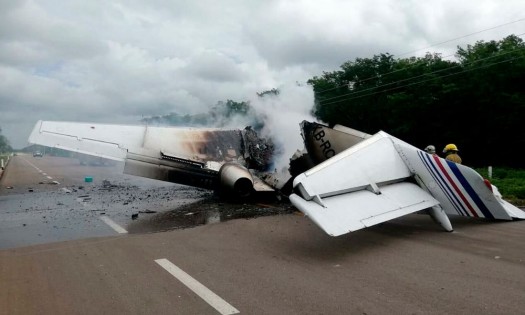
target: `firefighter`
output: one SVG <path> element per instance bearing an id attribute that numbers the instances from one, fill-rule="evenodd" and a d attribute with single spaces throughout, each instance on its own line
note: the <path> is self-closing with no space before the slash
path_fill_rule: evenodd
<path id="1" fill-rule="evenodd" d="M 429 154 L 433 155 L 436 154 L 436 150 L 434 145 L 428 145 L 424 150 Z"/>
<path id="2" fill-rule="evenodd" d="M 456 145 L 454 144 L 447 144 L 444 149 L 443 152 L 445 155 L 445 159 L 460 164 L 462 163 L 462 159 L 461 158 L 458 154 L 458 150 L 459 151 Z"/>

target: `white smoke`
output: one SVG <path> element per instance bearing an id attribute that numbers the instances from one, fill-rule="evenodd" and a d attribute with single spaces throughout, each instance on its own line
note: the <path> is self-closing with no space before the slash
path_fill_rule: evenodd
<path id="1" fill-rule="evenodd" d="M 304 150 L 304 145 L 303 140 L 301 135 L 300 124 L 303 120 L 314 122 L 320 122 L 310 113 L 314 107 L 314 94 L 311 86 L 302 86 L 293 84 L 277 87 L 278 93 L 265 93 L 262 97 L 256 94 L 250 99 L 246 100 L 249 105 L 249 111 L 245 114 L 226 115 L 226 112 L 216 111 L 209 111 L 214 114 L 212 119 L 207 122 L 212 124 L 205 127 L 211 127 L 231 129 L 243 129 L 248 126 L 256 128 L 259 137 L 268 139 L 272 141 L 275 147 L 276 154 L 273 159 L 273 166 L 276 171 L 274 177 L 282 184 L 287 180 L 289 164 L 292 157 L 297 150 Z M 157 121 L 155 125 L 162 125 L 162 122 Z M 262 124 L 262 131 L 257 129 Z"/>
<path id="2" fill-rule="evenodd" d="M 313 90 L 308 86 L 290 85 L 279 87 L 279 95 L 270 94 L 263 97 L 256 97 L 250 100 L 250 105 L 264 121 L 264 126 L 260 136 L 271 139 L 278 149 L 279 154 L 274 158 L 275 169 L 279 172 L 287 172 L 289 165 L 290 159 L 297 150 L 301 150 L 305 147 L 301 135 L 300 124 L 303 120 L 312 121 L 318 121 L 311 113 L 314 105 L 314 97 Z"/>

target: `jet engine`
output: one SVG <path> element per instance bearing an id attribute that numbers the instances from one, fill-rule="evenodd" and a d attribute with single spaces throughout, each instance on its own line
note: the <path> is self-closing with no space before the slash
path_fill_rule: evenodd
<path id="1" fill-rule="evenodd" d="M 245 197 L 249 196 L 254 190 L 253 185 L 253 179 L 251 174 L 248 169 L 239 164 L 233 163 L 226 163 L 221 166 L 219 171 L 220 185 L 220 189 L 222 193 L 233 194 L 236 196 Z"/>

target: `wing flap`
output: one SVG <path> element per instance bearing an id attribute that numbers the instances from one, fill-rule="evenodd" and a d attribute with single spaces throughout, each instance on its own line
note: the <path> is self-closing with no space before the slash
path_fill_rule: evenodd
<path id="1" fill-rule="evenodd" d="M 321 199 L 322 206 L 318 201 L 312 200 L 308 201 L 296 194 L 291 194 L 290 199 L 294 206 L 304 213 L 328 234 L 333 236 L 337 236 L 371 226 L 431 207 L 440 203 L 428 193 L 415 184 L 407 182 L 401 182 L 381 187 L 381 195 L 367 190 L 362 190 L 329 197 Z"/>
<path id="2" fill-rule="evenodd" d="M 398 182 L 413 176 L 394 147 L 391 139 L 383 133 L 379 133 L 371 137 L 342 152 L 307 171 L 297 176 L 294 180 L 294 187 L 301 191 L 301 195 L 308 201 L 315 196 L 325 197 L 365 189 L 369 189 L 377 192 L 377 187 L 387 183 Z"/>

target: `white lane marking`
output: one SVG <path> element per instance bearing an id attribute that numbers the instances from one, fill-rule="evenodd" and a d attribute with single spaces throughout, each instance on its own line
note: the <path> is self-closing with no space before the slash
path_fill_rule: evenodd
<path id="1" fill-rule="evenodd" d="M 40 173 L 45 176 L 49 179 L 52 180 L 53 178 L 46 173 L 41 170 L 36 166 L 32 163 L 25 159 L 23 159 L 23 160 L 34 168 Z M 56 184 L 61 184 L 57 181 L 53 182 Z"/>
<path id="2" fill-rule="evenodd" d="M 22 158 L 25 162 L 29 164 L 38 171 L 41 172 L 39 168 L 29 161 L 23 158 Z"/>
<path id="3" fill-rule="evenodd" d="M 213 307 L 221 314 L 235 314 L 240 313 L 239 311 L 203 285 L 168 260 L 166 258 L 154 260 L 158 264 L 175 277 L 200 297 Z"/>
<path id="4" fill-rule="evenodd" d="M 126 230 L 117 224 L 107 216 L 100 216 L 100 219 L 110 226 L 112 228 L 117 232 L 121 234 L 128 233 Z"/>

